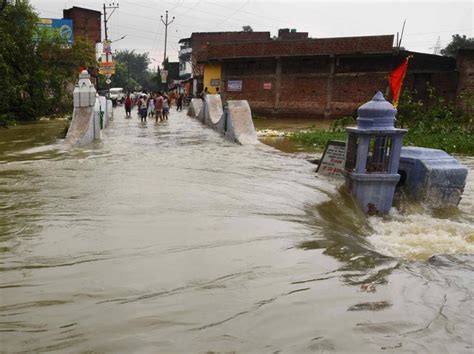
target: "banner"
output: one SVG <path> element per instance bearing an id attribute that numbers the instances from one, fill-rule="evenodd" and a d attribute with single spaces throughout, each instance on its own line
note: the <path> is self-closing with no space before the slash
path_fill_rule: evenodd
<path id="1" fill-rule="evenodd" d="M 41 18 L 37 24 L 38 30 L 44 34 L 49 38 L 51 38 L 57 35 L 64 39 L 71 45 L 72 45 L 74 41 L 73 32 L 73 21 L 69 19 L 53 19 Z"/>

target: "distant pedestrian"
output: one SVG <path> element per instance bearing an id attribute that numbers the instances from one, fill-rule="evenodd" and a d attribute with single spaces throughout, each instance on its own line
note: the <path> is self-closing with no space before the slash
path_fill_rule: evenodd
<path id="1" fill-rule="evenodd" d="M 124 104 L 126 115 L 126 117 L 131 117 L 131 112 L 133 104 L 133 101 L 131 95 L 130 97 L 130 93 L 127 93 L 127 96 L 125 100 Z"/>
<path id="2" fill-rule="evenodd" d="M 163 100 L 162 93 L 160 92 L 158 92 L 157 96 L 155 99 L 155 121 L 158 122 L 158 120 L 162 121 L 163 119 Z"/>
<path id="3" fill-rule="evenodd" d="M 141 122 L 146 122 L 147 118 L 147 103 L 146 96 L 142 95 L 140 99 L 138 105 Z"/>
<path id="4" fill-rule="evenodd" d="M 184 94 L 182 93 L 180 93 L 177 99 L 177 111 L 182 111 L 183 106 Z"/>
<path id="5" fill-rule="evenodd" d="M 150 94 L 150 97 L 148 98 L 147 107 L 147 112 L 149 117 L 153 117 L 155 114 L 155 98 L 153 94 Z"/>
<path id="6" fill-rule="evenodd" d="M 164 95 L 163 98 L 163 120 L 168 120 L 169 111 L 170 107 L 170 100 L 168 96 Z"/>
<path id="7" fill-rule="evenodd" d="M 205 87 L 204 91 L 201 93 L 200 98 L 203 100 L 205 100 L 207 94 L 209 94 L 208 89 L 208 87 Z"/>

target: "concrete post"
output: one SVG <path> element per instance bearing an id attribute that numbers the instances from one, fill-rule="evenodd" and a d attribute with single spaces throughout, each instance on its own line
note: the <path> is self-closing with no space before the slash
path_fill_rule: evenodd
<path id="1" fill-rule="evenodd" d="M 326 118 L 330 117 L 331 113 L 332 113 L 331 106 L 332 98 L 333 84 L 335 72 L 336 62 L 336 58 L 333 54 L 330 58 L 330 66 L 327 80 L 326 95 L 326 104 L 324 112 L 324 117 Z"/>
<path id="2" fill-rule="evenodd" d="M 346 128 L 348 133 L 358 138 L 357 151 L 347 150 L 346 161 L 353 161 L 353 157 L 356 156 L 355 167 L 347 166 L 344 174 L 346 181 L 346 185 L 364 212 L 371 215 L 383 215 L 388 213 L 392 205 L 395 187 L 400 178 L 398 171 L 403 136 L 407 130 L 394 128 L 396 109 L 385 99 L 380 91 L 371 100 L 360 107 L 358 111 L 357 127 Z"/>
<path id="3" fill-rule="evenodd" d="M 282 61 L 280 57 L 276 57 L 276 61 L 275 82 L 275 92 L 274 107 L 274 111 L 277 113 L 280 107 L 280 101 L 281 83 L 282 65 Z"/>
<path id="4" fill-rule="evenodd" d="M 90 80 L 90 76 L 87 71 L 88 70 L 83 70 L 79 76 L 79 80 L 74 89 L 73 94 L 73 99 L 74 107 L 91 107 L 95 105 L 96 97 L 96 91 L 94 86 Z"/>

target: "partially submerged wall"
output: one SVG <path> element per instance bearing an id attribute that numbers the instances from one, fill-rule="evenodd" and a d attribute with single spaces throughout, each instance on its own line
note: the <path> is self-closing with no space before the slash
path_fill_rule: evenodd
<path id="1" fill-rule="evenodd" d="M 93 107 L 75 107 L 73 113 L 73 117 L 66 136 L 64 143 L 68 148 L 78 147 L 89 144 L 95 140 L 100 140 L 101 129 L 103 129 L 107 126 L 108 122 L 113 116 L 113 111 L 111 101 L 106 99 L 104 96 L 97 97 Z"/>
<path id="2" fill-rule="evenodd" d="M 198 117 L 201 111 L 203 106 L 203 102 L 202 99 L 197 98 L 193 98 L 190 103 L 188 108 L 187 115 L 191 117 L 196 118 Z"/>
<path id="3" fill-rule="evenodd" d="M 250 107 L 247 101 L 243 100 L 235 101 L 228 101 L 224 111 L 220 95 L 214 95 L 208 94 L 203 102 L 199 103 L 193 99 L 188 110 L 188 115 L 197 119 L 213 129 L 224 135 L 225 138 L 243 145 L 253 144 L 257 144 L 258 140 L 252 118 Z M 201 109 L 198 108 L 202 105 Z"/>
<path id="4" fill-rule="evenodd" d="M 240 100 L 236 101 L 228 101 L 225 113 L 224 129 L 226 137 L 231 140 L 239 142 L 243 145 L 252 144 L 256 144 L 258 140 L 252 118 L 250 107 L 246 100 Z"/>
<path id="5" fill-rule="evenodd" d="M 75 107 L 74 109 L 73 116 L 64 144 L 70 148 L 82 146 L 91 143 L 92 141 L 100 139 L 100 105 L 97 99 L 95 107 Z"/>

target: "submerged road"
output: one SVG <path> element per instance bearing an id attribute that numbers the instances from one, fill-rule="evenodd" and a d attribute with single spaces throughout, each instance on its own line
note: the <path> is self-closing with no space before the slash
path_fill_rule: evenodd
<path id="1" fill-rule="evenodd" d="M 365 219 L 332 181 L 315 177 L 313 165 L 294 155 L 282 153 L 267 146 L 237 146 L 183 114 L 172 111 L 168 122 L 141 124 L 136 117 L 126 119 L 120 106 L 101 142 L 82 149 L 64 153 L 50 146 L 56 122 L 41 122 L 0 132 L 0 336 L 1 350 L 7 352 L 192 352 L 293 353 L 315 351 L 357 352 L 472 353 L 474 242 L 474 159 L 463 160 L 471 168 L 468 184 L 459 211 L 434 214 L 412 205 L 386 219 Z"/>

